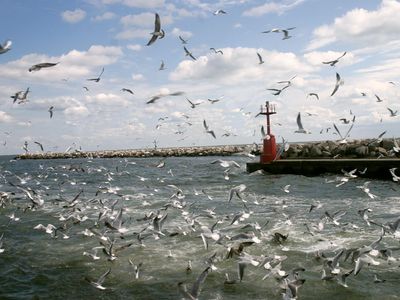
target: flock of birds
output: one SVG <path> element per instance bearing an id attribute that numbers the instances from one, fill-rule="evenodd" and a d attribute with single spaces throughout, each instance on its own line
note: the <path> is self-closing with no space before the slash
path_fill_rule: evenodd
<path id="1" fill-rule="evenodd" d="M 153 45 L 156 41 L 161 40 L 165 37 L 166 33 L 162 28 L 161 21 L 159 14 L 155 12 L 154 29 L 149 40 L 146 45 L 149 46 Z M 292 86 L 292 82 L 297 76 L 293 76 L 291 79 L 276 82 L 280 87 L 268 88 L 266 90 L 271 91 L 273 96 L 280 96 L 284 91 Z M 17 91 L 11 96 L 13 103 L 24 104 L 28 102 L 28 95 L 30 92 L 29 86 L 26 90 Z M 283 33 L 282 39 L 286 40 L 292 37 L 289 33 L 297 27 L 291 27 L 287 28 L 275 28 L 261 32 L 264 34 L 275 33 Z M 175 96 L 181 96 L 185 94 L 182 90 L 175 92 L 158 94 L 151 97 L 145 104 L 152 104 L 164 97 Z M 56 66 L 61 62 L 42 62 L 31 66 L 28 70 L 30 72 L 37 72 L 44 68 L 51 68 Z M 312 132 L 304 128 L 300 111 L 297 116 L 296 121 L 298 128 L 294 133 L 309 134 Z M 185 56 L 189 57 L 193 60 L 197 60 L 193 53 L 187 48 L 188 40 L 179 35 L 179 39 L 183 45 Z M 347 53 L 347 50 L 339 56 L 331 60 L 323 61 L 321 63 L 334 68 Z M 338 91 L 343 82 L 340 74 L 336 72 L 336 81 L 330 96 L 334 96 Z M 0 54 L 6 53 L 11 49 L 12 43 L 9 39 L 0 46 Z M 203 121 L 204 132 L 209 134 L 216 139 L 215 131 L 209 129 L 205 119 Z M 98 83 L 101 79 L 104 72 L 104 66 L 97 77 L 88 78 L 87 81 Z M 316 92 L 309 92 L 306 97 L 319 100 L 321 96 Z M 346 142 L 355 121 L 354 116 L 350 128 L 345 136 L 341 138 L 341 142 Z M 398 117 L 398 111 L 387 106 L 390 117 Z M 210 51 L 217 55 L 224 55 L 223 51 L 215 48 L 211 46 Z M 194 109 L 204 101 L 195 103 L 186 98 L 192 109 Z M 53 104 L 48 110 L 50 118 L 53 118 L 55 107 Z M 260 53 L 256 52 L 259 65 L 263 64 L 264 60 Z M 122 88 L 121 91 L 134 95 L 134 91 L 129 88 Z M 217 10 L 212 13 L 216 16 L 227 13 L 223 10 Z M 163 59 L 158 70 L 165 70 L 165 63 Z M 222 97 L 218 99 L 207 99 L 212 104 L 221 100 Z M 341 135 L 335 123 L 333 126 L 335 129 L 334 134 Z M 184 134 L 183 128 L 173 131 L 177 134 Z M 383 102 L 382 98 L 375 94 L 377 102 Z M 188 121 L 183 124 L 191 127 L 192 123 Z M 328 128 L 325 130 L 321 129 L 320 133 L 329 132 Z M 244 116 L 250 116 L 252 112 L 243 113 Z M 157 124 L 155 129 L 160 129 L 162 124 Z M 230 136 L 235 135 L 232 133 L 221 135 L 224 136 Z M 86 91 L 90 91 L 87 86 L 82 86 Z M 366 92 L 361 92 L 363 97 L 367 96 Z M 311 116 L 316 114 L 306 113 Z M 343 124 L 349 124 L 349 122 L 343 122 Z M 395 85 L 394 81 L 389 83 Z M 180 127 L 183 125 L 179 124 L 176 126 Z M 341 118 L 340 121 L 344 119 L 346 118 Z"/>
<path id="2" fill-rule="evenodd" d="M 370 284 L 382 284 L 386 279 L 379 274 L 385 268 L 395 268 L 399 263 L 400 217 L 382 221 L 378 211 L 374 218 L 374 201 L 381 201 L 370 189 L 368 180 L 361 185 L 352 182 L 366 170 L 342 170 L 343 175 L 332 179 L 325 179 L 325 184 L 334 184 L 339 189 L 352 184 L 356 190 L 362 191 L 367 200 L 364 207 L 352 207 L 331 211 L 325 207 L 329 205 L 313 199 L 308 205 L 288 204 L 289 199 L 254 193 L 245 183 L 231 182 L 230 174 L 238 178 L 244 174 L 240 159 L 230 160 L 220 159 L 208 162 L 214 175 L 221 173 L 227 185 L 227 191 L 216 191 L 211 184 L 199 190 L 181 189 L 181 169 L 171 169 L 167 158 L 155 163 L 151 163 L 141 169 L 155 169 L 153 176 L 138 176 L 136 161 L 126 159 L 118 161 L 112 168 L 107 168 L 91 159 L 77 164 L 57 164 L 47 167 L 38 163 L 31 173 L 18 174 L 3 168 L 1 175 L 0 208 L 7 213 L 8 222 L 1 224 L 0 255 L 13 251 L 8 245 L 9 233 L 31 213 L 43 214 L 54 221 L 46 225 L 38 224 L 31 229 L 41 231 L 56 243 L 72 238 L 86 248 L 82 253 L 82 258 L 100 266 L 99 277 L 83 275 L 82 279 L 100 291 L 115 289 L 108 278 L 115 272 L 127 271 L 132 281 L 151 280 L 149 272 L 158 262 L 153 262 L 150 256 L 146 258 L 147 249 L 153 249 L 159 259 L 165 257 L 163 264 L 173 266 L 181 280 L 176 283 L 177 290 L 183 299 L 198 299 L 202 288 L 210 275 L 223 286 L 242 285 L 247 282 L 261 280 L 275 290 L 274 295 L 282 294 L 283 299 L 298 299 L 301 287 L 307 282 L 303 275 L 319 273 L 321 281 L 348 287 L 348 278 L 364 273 L 366 277 L 373 276 Z M 291 256 L 311 240 L 316 244 L 314 254 L 305 256 L 304 261 L 291 261 Z M 340 243 L 333 238 L 347 232 L 356 232 L 369 236 L 356 242 Z M 127 179 L 134 184 L 136 191 L 132 192 L 120 186 Z M 291 194 L 293 186 L 289 184 L 282 187 L 283 195 Z M 195 251 L 197 257 L 184 254 L 183 246 Z M 400 177 L 395 174 L 396 170 L 392 168 L 393 180 L 399 182 Z M 250 179 L 258 175 L 258 171 L 248 175 Z M 193 280 L 192 287 L 188 290 L 187 283 Z M 92 183 L 85 182 L 90 178 L 95 179 Z"/>

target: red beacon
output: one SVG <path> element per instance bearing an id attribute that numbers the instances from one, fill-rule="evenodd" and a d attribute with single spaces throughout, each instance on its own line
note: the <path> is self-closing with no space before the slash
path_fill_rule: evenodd
<path id="1" fill-rule="evenodd" d="M 269 101 L 266 101 L 266 103 L 265 107 L 261 106 L 261 112 L 258 114 L 265 115 L 266 115 L 267 125 L 267 131 L 265 136 L 263 139 L 263 151 L 260 157 L 260 163 L 270 163 L 275 160 L 280 158 L 277 155 L 277 149 L 275 137 L 271 132 L 270 117 L 270 115 L 275 114 L 276 114 L 276 110 L 275 105 L 269 104 Z"/>

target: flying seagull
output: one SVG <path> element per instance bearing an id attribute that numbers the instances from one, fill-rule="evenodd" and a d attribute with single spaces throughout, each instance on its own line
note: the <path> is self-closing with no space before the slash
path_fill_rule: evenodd
<path id="1" fill-rule="evenodd" d="M 284 29 L 276 28 L 269 30 L 261 32 L 263 33 L 268 33 L 272 32 L 277 33 L 282 32 L 284 35 L 282 39 L 284 40 L 287 39 L 291 38 L 291 36 L 289 36 L 289 31 L 294 29 L 297 27 L 292 27 Z"/>
<path id="2" fill-rule="evenodd" d="M 347 140 L 346 140 L 348 137 L 350 132 L 354 125 L 354 121 L 348 130 L 344 137 L 341 134 L 338 128 L 335 124 L 333 124 L 334 128 L 338 134 L 341 137 L 342 141 L 341 139 L 340 143 L 343 144 L 347 143 Z"/>
<path id="3" fill-rule="evenodd" d="M 260 65 L 264 63 L 264 62 L 261 55 L 257 52 L 258 60 L 259 58 L 259 63 Z"/>
<path id="4" fill-rule="evenodd" d="M 85 280 L 86 280 L 90 283 L 96 288 L 100 290 L 106 290 L 107 288 L 103 286 L 102 285 L 106 277 L 111 273 L 111 269 L 108 269 L 104 274 L 100 276 L 100 278 L 96 281 L 92 281 L 86 277 L 85 276 Z"/>
<path id="5" fill-rule="evenodd" d="M 383 101 L 379 96 L 375 94 L 375 96 L 377 99 L 376 103 L 377 102 L 383 102 Z"/>
<path id="6" fill-rule="evenodd" d="M 159 68 L 159 71 L 164 70 L 165 70 L 165 64 L 163 60 L 162 59 L 161 64 Z"/>
<path id="7" fill-rule="evenodd" d="M 306 134 L 311 132 L 306 131 L 303 127 L 301 120 L 301 116 L 300 111 L 297 116 L 297 117 L 296 121 L 298 126 L 298 130 L 295 131 L 295 133 L 302 133 Z"/>
<path id="8" fill-rule="evenodd" d="M 193 108 L 194 110 L 194 108 L 202 103 L 203 102 L 194 103 L 187 98 L 186 99 L 189 103 L 192 109 Z"/>
<path id="9" fill-rule="evenodd" d="M 197 60 L 196 59 L 188 49 L 184 46 L 183 49 L 184 47 L 185 54 L 186 56 L 190 56 L 193 60 Z"/>
<path id="10" fill-rule="evenodd" d="M 49 114 L 50 114 L 50 118 L 54 117 L 53 116 L 53 112 L 54 106 L 50 106 L 48 110 Z"/>
<path id="11" fill-rule="evenodd" d="M 270 89 L 266 89 L 272 91 L 275 93 L 271 93 L 276 96 L 276 95 L 280 95 L 281 92 L 290 86 L 291 85 L 287 85 L 282 88 L 280 89 L 274 89 L 276 88 Z"/>
<path id="12" fill-rule="evenodd" d="M 319 95 L 316 93 L 309 93 L 307 96 L 307 98 L 312 96 L 316 97 L 317 100 L 319 100 Z"/>
<path id="13" fill-rule="evenodd" d="M 339 87 L 342 83 L 340 75 L 336 72 L 336 83 L 334 89 L 331 94 L 330 96 L 333 96 L 337 91 Z"/>
<path id="14" fill-rule="evenodd" d="M 207 126 L 206 120 L 203 120 L 203 125 L 206 131 L 206 133 L 207 133 L 211 134 L 216 140 L 216 137 L 214 131 L 209 129 L 208 124 Z"/>
<path id="15" fill-rule="evenodd" d="M 44 151 L 43 145 L 39 142 L 35 141 L 33 142 L 38 145 L 40 147 L 41 151 Z"/>
<path id="16" fill-rule="evenodd" d="M 182 91 L 178 91 L 176 92 L 175 92 L 167 94 L 160 94 L 153 96 L 150 100 L 145 103 L 147 104 L 151 104 L 158 100 L 159 99 L 163 97 L 170 96 L 179 96 L 184 94 L 184 92 Z"/>
<path id="17" fill-rule="evenodd" d="M 390 117 L 394 117 L 397 116 L 397 112 L 399 112 L 397 110 L 395 111 L 387 107 L 387 108 L 390 113 Z"/>
<path id="18" fill-rule="evenodd" d="M 339 62 L 339 59 L 346 55 L 347 52 L 344 52 L 341 56 L 334 60 L 322 62 L 324 64 L 329 64 L 331 66 L 335 66 L 335 64 Z"/>
<path id="19" fill-rule="evenodd" d="M 130 89 L 126 88 L 122 88 L 121 91 L 127 92 L 133 95 L 135 93 Z"/>
<path id="20" fill-rule="evenodd" d="M 211 50 L 216 54 L 221 53 L 219 54 L 223 55 L 223 51 L 221 50 L 216 50 L 215 48 L 211 47 L 210 50 Z"/>
<path id="21" fill-rule="evenodd" d="M 213 15 L 225 14 L 227 13 L 223 10 L 221 9 L 219 9 L 215 11 L 214 10 Z"/>
<path id="22" fill-rule="evenodd" d="M 6 53 L 7 51 L 11 50 L 12 41 L 10 40 L 5 41 L 1 46 L 0 44 L 0 54 Z"/>
<path id="23" fill-rule="evenodd" d="M 187 40 L 186 40 L 180 36 L 179 37 L 179 38 L 182 43 L 183 44 L 187 44 Z"/>
<path id="24" fill-rule="evenodd" d="M 29 72 L 36 71 L 38 71 L 42 69 L 43 68 L 47 68 L 55 66 L 60 63 L 58 62 L 56 63 L 42 63 L 36 64 L 32 66 L 29 68 Z"/>
<path id="25" fill-rule="evenodd" d="M 104 67 L 103 67 L 101 72 L 97 78 L 92 78 L 86 80 L 90 81 L 99 82 L 104 71 Z"/>
<path id="26" fill-rule="evenodd" d="M 154 43 L 157 39 L 158 38 L 162 39 L 165 35 L 164 29 L 163 31 L 161 28 L 161 24 L 159 15 L 156 12 L 155 14 L 155 28 L 153 32 L 151 33 L 152 35 L 151 39 L 149 41 L 146 45 L 148 46 Z"/>

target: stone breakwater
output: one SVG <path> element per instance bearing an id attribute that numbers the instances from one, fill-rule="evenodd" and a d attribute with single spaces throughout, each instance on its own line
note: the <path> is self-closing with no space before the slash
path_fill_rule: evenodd
<path id="1" fill-rule="evenodd" d="M 189 157 L 193 156 L 228 156 L 236 154 L 253 155 L 259 155 L 262 150 L 261 146 L 253 144 L 245 144 L 243 145 L 206 146 L 186 147 L 178 147 L 151 149 L 111 150 L 105 151 L 89 151 L 53 152 L 29 153 L 18 155 L 16 159 L 45 159 L 78 158 L 103 158 L 126 157 L 160 157 L 185 156 Z M 385 157 L 400 158 L 400 149 L 397 150 L 393 139 L 385 139 L 381 141 L 363 139 L 365 140 L 352 140 L 345 144 L 333 141 L 328 141 L 297 143 L 292 143 L 287 151 L 282 154 L 281 158 L 295 159 L 342 158 L 378 158 Z"/>
<path id="2" fill-rule="evenodd" d="M 236 154 L 247 154 L 251 153 L 257 155 L 259 152 L 254 145 L 225 145 L 221 146 L 209 146 L 187 147 L 158 148 L 156 149 L 142 149 L 120 150 L 94 151 L 82 151 L 60 152 L 27 153 L 16 156 L 17 159 L 55 159 L 78 158 L 104 158 L 127 157 L 169 157 L 176 156 L 174 157 L 185 156 L 189 157 L 192 156 L 228 156 Z"/>
<path id="3" fill-rule="evenodd" d="M 381 158 L 385 157 L 400 158 L 400 149 L 395 148 L 395 143 L 393 139 L 386 139 L 379 141 L 371 139 L 366 139 L 362 140 L 352 140 L 345 144 L 342 144 L 338 142 L 330 141 L 326 141 L 307 143 L 301 143 L 291 144 L 288 150 L 281 155 L 282 159 L 286 158 L 291 159 L 304 159 L 311 158 L 309 159 L 326 158 L 372 158 Z"/>

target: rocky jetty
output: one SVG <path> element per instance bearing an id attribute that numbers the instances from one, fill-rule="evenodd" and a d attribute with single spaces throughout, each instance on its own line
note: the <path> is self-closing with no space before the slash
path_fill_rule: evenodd
<path id="1" fill-rule="evenodd" d="M 241 153 L 247 155 L 251 154 L 255 155 L 259 154 L 258 148 L 254 145 L 234 145 L 212 146 L 184 147 L 159 148 L 155 149 L 142 149 L 120 150 L 96 151 L 82 151 L 60 152 L 27 153 L 19 155 L 15 158 L 20 159 L 54 159 L 77 158 L 104 158 L 127 157 L 169 157 L 176 156 L 174 157 L 185 156 L 189 157 L 194 156 L 227 156 Z"/>
<path id="2" fill-rule="evenodd" d="M 333 141 L 325 141 L 309 143 L 301 143 L 291 144 L 288 150 L 281 155 L 282 159 L 286 158 L 291 159 L 300 159 L 337 158 L 346 158 L 350 159 L 359 158 L 381 158 L 385 157 L 400 158 L 400 149 L 397 148 L 393 139 L 384 139 L 382 140 L 368 139 L 356 140 L 348 141 L 348 143 L 341 143 Z"/>

